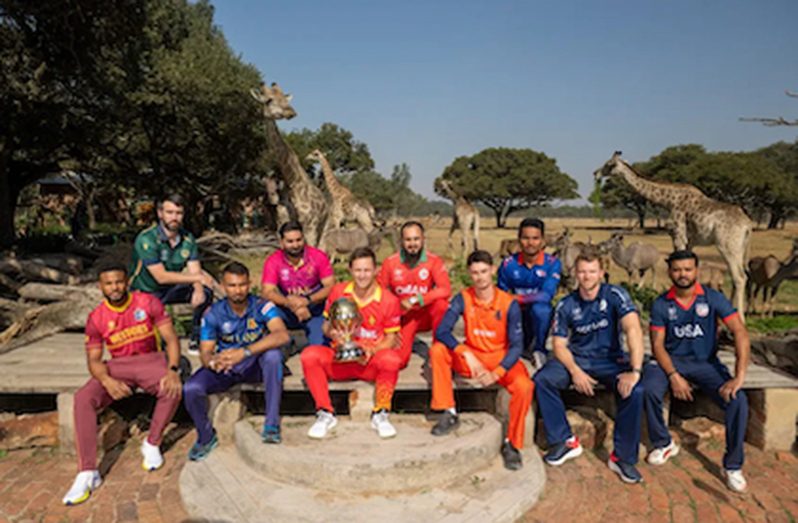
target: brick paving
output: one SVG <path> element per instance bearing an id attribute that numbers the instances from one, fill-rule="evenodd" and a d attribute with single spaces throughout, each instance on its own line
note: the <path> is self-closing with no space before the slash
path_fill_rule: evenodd
<path id="1" fill-rule="evenodd" d="M 578 521 L 622 523 L 628 521 L 672 522 L 738 522 L 747 521 L 798 522 L 798 456 L 789 452 L 766 452 L 747 446 L 745 473 L 749 483 L 749 493 L 742 495 L 730 493 L 720 477 L 720 461 L 723 449 L 722 427 L 699 439 L 693 434 L 677 431 L 677 436 L 687 443 L 680 454 L 662 467 L 654 467 L 641 463 L 640 469 L 646 481 L 640 485 L 624 485 L 606 466 L 603 451 L 585 452 L 583 456 L 558 468 L 547 467 L 548 481 L 539 503 L 523 518 L 524 522 Z M 75 459 L 51 449 L 12 451 L 0 459 L 0 522 L 84 522 L 100 523 L 123 522 L 186 522 L 187 515 L 181 504 L 178 485 L 178 477 L 194 434 L 190 432 L 177 440 L 165 454 L 166 464 L 161 470 L 151 473 L 141 470 L 138 449 L 140 438 L 130 438 L 106 477 L 104 484 L 88 502 L 76 507 L 61 506 L 61 498 L 70 485 L 75 473 Z"/>

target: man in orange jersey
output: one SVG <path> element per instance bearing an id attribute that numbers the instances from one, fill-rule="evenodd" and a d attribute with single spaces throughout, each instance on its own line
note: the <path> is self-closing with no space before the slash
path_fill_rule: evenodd
<path id="1" fill-rule="evenodd" d="M 430 331 L 434 332 L 446 312 L 451 291 L 448 272 L 441 258 L 427 251 L 425 247 L 424 226 L 416 221 L 408 221 L 403 224 L 400 231 L 401 237 L 400 252 L 394 254 L 383 261 L 378 278 L 380 285 L 394 293 L 400 300 L 402 315 L 400 332 L 402 367 L 406 366 L 410 357 L 416 333 L 420 331 Z"/>
<path id="2" fill-rule="evenodd" d="M 513 296 L 497 288 L 493 283 L 493 276 L 496 270 L 489 252 L 478 250 L 471 253 L 466 261 L 473 285 L 454 297 L 436 332 L 437 340 L 429 351 L 432 370 L 432 409 L 443 411 L 431 434 L 438 436 L 449 433 L 460 424 L 455 407 L 452 383 L 452 369 L 464 376 L 477 379 L 484 388 L 498 382 L 511 393 L 509 424 L 506 437 L 500 449 L 505 468 L 516 471 L 523 466 L 519 449 L 523 448 L 525 418 L 530 407 L 534 387 L 526 368 L 519 360 L 523 347 L 523 337 L 520 306 Z M 465 342 L 461 343 L 452 335 L 452 328 L 461 315 L 465 321 Z"/>
<path id="3" fill-rule="evenodd" d="M 305 381 L 314 399 L 318 417 L 308 432 L 309 438 L 322 439 L 337 423 L 329 393 L 328 380 L 346 380 L 359 379 L 375 383 L 375 405 L 371 420 L 372 426 L 381 438 L 390 438 L 397 434 L 388 417 L 400 367 L 398 332 L 400 328 L 400 301 L 392 294 L 384 290 L 376 281 L 376 256 L 370 248 L 362 247 L 354 250 L 350 256 L 349 265 L 352 281 L 339 283 L 334 286 L 327 298 L 324 315 L 328 317 L 331 305 L 340 298 L 346 298 L 355 302 L 363 320 L 351 339 L 366 353 L 362 360 L 349 362 L 335 361 L 335 346 L 343 340 L 343 333 L 333 327 L 330 321 L 325 321 L 322 328 L 326 337 L 332 340 L 332 347 L 324 345 L 310 345 L 301 352 L 301 359 Z"/>

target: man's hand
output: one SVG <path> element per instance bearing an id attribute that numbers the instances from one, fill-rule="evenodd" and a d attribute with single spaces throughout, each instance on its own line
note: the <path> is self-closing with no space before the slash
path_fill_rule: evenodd
<path id="1" fill-rule="evenodd" d="M 594 387 L 598 382 L 580 368 L 577 368 L 572 374 L 571 378 L 575 388 L 578 392 L 591 397 L 595 395 Z"/>
<path id="2" fill-rule="evenodd" d="M 733 378 L 725 382 L 719 389 L 719 394 L 727 403 L 736 398 L 737 392 L 741 389 L 743 385 L 744 379 L 737 378 Z"/>
<path id="3" fill-rule="evenodd" d="M 299 295 L 289 294 L 286 298 L 287 306 L 296 314 L 297 310 L 303 307 L 307 307 L 309 304 L 309 300 L 303 296 Z"/>
<path id="4" fill-rule="evenodd" d="M 166 374 L 161 379 L 159 383 L 160 387 L 160 390 L 164 391 L 167 397 L 172 398 L 180 398 L 182 390 L 182 385 L 178 373 L 171 370 L 168 370 Z"/>
<path id="5" fill-rule="evenodd" d="M 220 371 L 228 371 L 245 358 L 244 349 L 242 348 L 237 348 L 235 349 L 228 349 L 221 352 L 216 359 L 217 363 L 216 364 Z"/>
<path id="6" fill-rule="evenodd" d="M 191 308 L 196 308 L 200 306 L 204 302 L 205 298 L 204 289 L 202 285 L 195 284 L 193 290 L 190 301 Z"/>
<path id="7" fill-rule="evenodd" d="M 294 313 L 299 321 L 305 321 L 311 318 L 311 314 L 308 308 L 309 307 L 304 306 L 294 310 Z"/>
<path id="8" fill-rule="evenodd" d="M 630 396 L 634 387 L 640 381 L 640 375 L 632 371 L 621 373 L 618 377 L 617 388 L 622 398 L 625 399 Z"/>
<path id="9" fill-rule="evenodd" d="M 364 355 L 357 361 L 363 365 L 365 365 L 369 362 L 376 352 L 375 346 L 373 343 L 369 343 L 362 339 L 357 345 L 364 351 Z"/>
<path id="10" fill-rule="evenodd" d="M 484 387 L 489 387 L 495 383 L 499 380 L 499 376 L 493 371 L 485 371 L 477 378 L 480 384 Z"/>
<path id="11" fill-rule="evenodd" d="M 200 279 L 198 283 L 201 285 L 212 289 L 219 285 L 211 275 L 204 271 L 201 271 L 199 275 Z"/>
<path id="12" fill-rule="evenodd" d="M 109 376 L 101 383 L 111 397 L 115 400 L 118 400 L 132 395 L 132 391 L 128 385 Z"/>
<path id="13" fill-rule="evenodd" d="M 400 301 L 400 303 L 402 310 L 406 311 L 411 309 L 414 307 L 414 303 L 411 302 L 409 298 L 405 298 Z"/>
<path id="14" fill-rule="evenodd" d="M 463 352 L 463 356 L 470 371 L 471 377 L 480 380 L 482 374 L 486 373 L 487 371 L 483 365 L 471 351 L 467 350 Z"/>
<path id="15" fill-rule="evenodd" d="M 683 401 L 693 401 L 692 389 L 688 381 L 683 378 L 678 372 L 674 372 L 669 379 L 673 397 Z"/>

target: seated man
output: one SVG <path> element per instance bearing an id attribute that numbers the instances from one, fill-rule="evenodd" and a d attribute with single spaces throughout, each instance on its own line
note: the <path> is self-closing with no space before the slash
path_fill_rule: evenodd
<path id="1" fill-rule="evenodd" d="M 322 330 L 324 303 L 335 281 L 333 270 L 328 256 L 319 249 L 306 245 L 301 224 L 294 221 L 282 224 L 279 230 L 281 248 L 272 253 L 264 262 L 262 277 L 262 297 L 272 302 L 279 307 L 289 329 L 303 329 L 309 345 L 322 345 L 325 341 Z"/>
<path id="2" fill-rule="evenodd" d="M 158 223 L 142 231 L 135 239 L 132 258 L 133 272 L 130 285 L 131 289 L 155 295 L 163 304 L 190 303 L 194 310 L 189 347 L 189 352 L 196 354 L 199 349 L 199 332 L 202 315 L 212 301 L 213 295 L 211 289 L 216 283 L 210 276 L 203 272 L 200 264 L 196 240 L 191 233 L 182 228 L 184 213 L 183 197 L 171 194 L 157 204 Z"/>
<path id="3" fill-rule="evenodd" d="M 673 397 L 685 401 L 693 401 L 691 385 L 694 384 L 707 394 L 725 411 L 726 443 L 723 465 L 728 488 L 736 492 L 745 492 L 747 484 L 741 470 L 744 461 L 743 448 L 748 416 L 748 405 L 746 396 L 742 389 L 750 356 L 750 342 L 746 328 L 733 306 L 720 292 L 701 286 L 698 282 L 698 258 L 692 251 L 675 251 L 667 260 L 673 287 L 653 302 L 650 321 L 652 351 L 656 361 L 647 366 L 643 379 L 649 433 L 653 449 L 646 460 L 651 464 L 659 466 L 678 453 L 679 447 L 673 442 L 663 418 L 662 404 L 665 393 L 671 388 Z M 735 374 L 732 378 L 727 368 L 717 358 L 717 320 L 722 320 L 733 334 L 736 352 Z"/>
<path id="4" fill-rule="evenodd" d="M 350 256 L 349 265 L 352 281 L 339 283 L 334 286 L 327 299 L 324 316 L 328 316 L 331 304 L 340 298 L 348 298 L 357 305 L 362 319 L 360 326 L 351 339 L 366 352 L 363 361 L 345 362 L 334 361 L 335 347 L 342 339 L 342 333 L 333 328 L 329 320 L 323 324 L 324 333 L 332 340 L 332 346 L 316 345 L 306 347 L 300 355 L 306 384 L 314 399 L 317 411 L 317 419 L 308 432 L 310 438 L 321 439 L 337 424 L 328 390 L 328 380 L 350 380 L 357 379 L 375 382 L 375 405 L 371 420 L 372 426 L 382 439 L 396 436 L 396 431 L 388 417 L 401 363 L 399 351 L 400 309 L 399 300 L 392 294 L 384 290 L 376 281 L 376 256 L 370 248 L 362 247 L 354 250 Z"/>
<path id="5" fill-rule="evenodd" d="M 454 297 L 437 331 L 437 341 L 430 350 L 430 361 L 432 369 L 432 409 L 444 411 L 431 433 L 439 437 L 450 432 L 460 424 L 455 408 L 452 380 L 452 369 L 464 376 L 477 379 L 483 387 L 497 383 L 507 388 L 511 395 L 509 424 L 506 437 L 500 449 L 505 468 L 516 470 L 522 468 L 522 458 L 519 450 L 523 448 L 526 416 L 530 407 L 534 388 L 526 368 L 519 359 L 522 348 L 521 308 L 512 296 L 496 288 L 492 280 L 495 269 L 490 253 L 478 250 L 471 253 L 466 262 L 473 285 Z M 452 328 L 462 315 L 465 325 L 465 342 L 461 343 L 452 335 Z"/>
<path id="6" fill-rule="evenodd" d="M 550 465 L 557 466 L 582 454 L 582 448 L 568 423 L 561 392 L 572 384 L 578 393 L 594 396 L 594 387 L 599 381 L 614 392 L 617 405 L 614 434 L 614 449 L 608 462 L 609 469 L 618 474 L 625 483 L 636 483 L 643 480 L 635 465 L 638 459 L 643 403 L 643 390 L 639 383 L 643 360 L 643 339 L 638 313 L 628 293 L 620 287 L 603 283 L 604 270 L 597 252 L 583 252 L 576 258 L 575 269 L 578 289 L 562 299 L 557 305 L 552 329 L 554 358 L 534 375 L 538 402 L 550 449 L 543 459 Z M 621 332 L 625 333 L 630 353 L 628 361 L 622 350 Z"/>
<path id="7" fill-rule="evenodd" d="M 546 341 L 551 321 L 552 307 L 551 302 L 557 291 L 561 277 L 561 263 L 559 259 L 544 252 L 545 244 L 545 226 L 543 221 L 535 218 L 526 218 L 519 224 L 518 237 L 520 252 L 504 259 L 498 271 L 498 288 L 514 294 L 521 305 L 522 316 L 524 356 L 529 358 L 536 370 L 542 367 L 547 359 Z"/>
<path id="8" fill-rule="evenodd" d="M 402 315 L 400 332 L 402 367 L 407 366 L 412 350 L 416 333 L 420 331 L 430 331 L 434 333 L 447 309 L 451 290 L 448 272 L 441 258 L 425 249 L 424 226 L 416 221 L 409 221 L 401 226 L 401 243 L 400 252 L 392 255 L 383 261 L 378 278 L 380 285 L 394 293 L 400 300 Z"/>
<path id="9" fill-rule="evenodd" d="M 281 439 L 279 419 L 283 374 L 283 363 L 281 347 L 289 342 L 290 338 L 278 309 L 273 303 L 251 296 L 249 270 L 239 262 L 231 262 L 222 271 L 222 286 L 226 294 L 226 299 L 215 303 L 203 317 L 201 333 L 201 367 L 184 386 L 185 406 L 197 429 L 197 440 L 189 452 L 189 460 L 196 461 L 204 459 L 218 444 L 216 434 L 208 417 L 207 396 L 211 394 L 225 391 L 238 383 L 263 383 L 266 414 L 261 439 L 266 443 L 280 443 Z"/>
<path id="10" fill-rule="evenodd" d="M 163 460 L 159 447 L 164 429 L 172 418 L 180 402 L 181 386 L 179 375 L 179 344 L 171 321 L 158 299 L 146 293 L 128 292 L 126 267 L 122 264 L 107 263 L 99 268 L 99 285 L 105 300 L 89 314 L 86 324 L 86 344 L 88 368 L 92 377 L 74 396 L 75 441 L 79 464 L 79 473 L 62 501 L 68 506 L 84 502 L 102 482 L 96 463 L 97 441 L 97 414 L 116 400 L 132 395 L 136 387 L 157 398 L 148 436 L 142 444 L 143 466 L 146 470 L 156 470 L 162 466 Z M 166 345 L 167 356 L 158 351 L 156 328 Z M 108 349 L 111 359 L 103 362 L 103 344 Z"/>

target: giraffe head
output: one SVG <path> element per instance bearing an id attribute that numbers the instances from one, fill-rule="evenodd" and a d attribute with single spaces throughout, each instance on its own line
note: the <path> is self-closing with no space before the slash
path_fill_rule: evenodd
<path id="1" fill-rule="evenodd" d="M 315 162 L 320 162 L 325 158 L 323 154 L 319 149 L 315 149 L 306 156 L 306 160 L 308 161 Z"/>
<path id="2" fill-rule="evenodd" d="M 443 178 L 439 178 L 435 180 L 434 187 L 436 193 L 441 194 L 451 199 L 457 196 L 451 185 L 450 181 Z"/>
<path id="3" fill-rule="evenodd" d="M 610 159 L 601 167 L 594 172 L 594 177 L 597 181 L 604 177 L 609 177 L 615 175 L 619 175 L 620 173 L 619 167 L 626 164 L 622 158 L 621 159 L 622 151 L 616 151 Z"/>
<path id="4" fill-rule="evenodd" d="M 279 86 L 273 82 L 269 87 L 263 82 L 259 88 L 250 90 L 251 96 L 262 105 L 264 117 L 273 120 L 286 119 L 290 119 L 296 116 L 296 112 L 290 104 L 292 97 L 290 94 L 285 94 Z"/>

